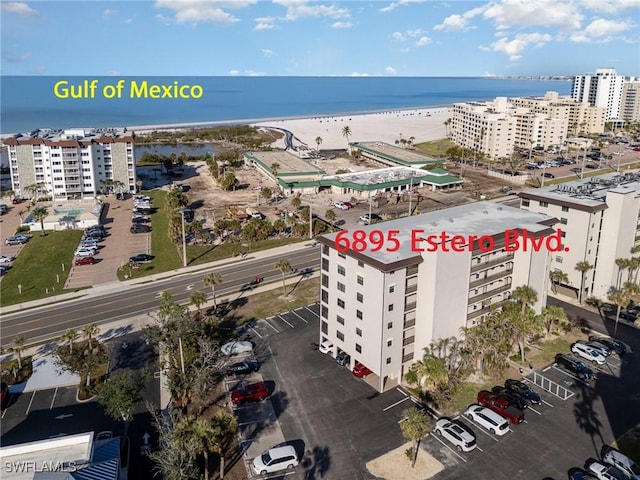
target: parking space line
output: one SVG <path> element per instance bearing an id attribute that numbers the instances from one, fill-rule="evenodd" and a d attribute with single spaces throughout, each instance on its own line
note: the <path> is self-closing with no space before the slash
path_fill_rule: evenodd
<path id="1" fill-rule="evenodd" d="M 28 415 L 34 398 L 36 393 L 36 391 L 34 391 L 32 395 L 31 399 L 28 405 L 25 415 Z"/>
<path id="2" fill-rule="evenodd" d="M 308 321 L 298 314 L 297 315 L 296 311 L 292 311 L 290 312 L 294 314 L 304 322 L 308 324 Z"/>
<path id="3" fill-rule="evenodd" d="M 268 325 L 275 331 L 277 332 L 275 333 L 280 333 L 279 330 L 276 329 L 272 324 L 267 321 L 267 319 L 263 319 L 265 320 L 261 320 L 263 321 Z M 271 318 L 273 318 L 272 316 Z"/>
<path id="4" fill-rule="evenodd" d="M 559 368 L 554 365 L 553 368 L 558 371 L 583 384 L 588 387 L 590 387 L 590 385 L 579 378 Z"/>
<path id="5" fill-rule="evenodd" d="M 398 387 L 396 387 L 396 390 L 400 392 L 402 395 L 407 396 L 408 396 L 407 393 L 406 393 L 401 389 Z"/>
<path id="6" fill-rule="evenodd" d="M 319 318 L 319 315 L 312 310 L 310 309 L 306 306 L 304 308 L 306 309 L 315 316 Z"/>
<path id="7" fill-rule="evenodd" d="M 294 325 L 293 325 L 290 323 L 280 315 L 277 315 L 278 317 L 279 318 L 288 325 L 292 328 L 295 328 Z"/>
<path id="8" fill-rule="evenodd" d="M 473 422 L 467 419 L 466 417 L 460 415 L 452 419 L 457 420 L 461 420 L 471 425 L 471 426 L 475 426 L 478 427 L 477 429 L 495 441 L 497 442 L 500 441 L 496 438 L 489 432 L 480 425 Z"/>
<path id="9" fill-rule="evenodd" d="M 1 418 L 3 419 L 6 414 L 6 413 L 8 409 L 6 408 L 2 411 L 2 415 L 0 417 Z M 7 403 L 9 404 L 11 403 L 11 399 L 12 395 L 10 395 Z"/>
<path id="10" fill-rule="evenodd" d="M 407 396 L 401 400 L 393 404 L 386 407 L 382 410 L 383 412 L 388 410 L 410 399 L 411 398 Z"/>
<path id="11" fill-rule="evenodd" d="M 550 407 L 553 407 L 551 408 L 555 407 L 553 405 L 549 403 L 544 400 L 542 400 L 542 402 Z"/>
<path id="12" fill-rule="evenodd" d="M 444 443 L 444 441 L 439 438 L 436 434 L 427 434 L 427 436 L 431 436 L 431 437 L 436 439 L 439 442 L 446 448 L 450 450 L 453 453 L 459 458 L 466 463 L 468 461 L 467 460 L 450 447 Z"/>
<path id="13" fill-rule="evenodd" d="M 50 406 L 50 410 L 54 408 L 53 407 L 57 393 L 58 389 L 58 387 L 56 387 L 54 391 L 53 397 Z"/>
<path id="14" fill-rule="evenodd" d="M 250 330 L 254 333 L 261 339 L 263 339 L 263 336 L 258 333 L 253 327 L 250 327 Z"/>
<path id="15" fill-rule="evenodd" d="M 542 415 L 542 413 L 536 410 L 530 406 L 528 408 L 529 411 L 533 411 L 535 413 L 539 415 Z"/>

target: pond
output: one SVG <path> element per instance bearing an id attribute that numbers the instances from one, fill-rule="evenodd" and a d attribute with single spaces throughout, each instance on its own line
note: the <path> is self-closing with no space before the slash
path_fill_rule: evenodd
<path id="1" fill-rule="evenodd" d="M 139 160 L 144 153 L 153 153 L 168 156 L 172 154 L 180 155 L 183 151 L 187 156 L 201 156 L 207 154 L 216 153 L 213 144 L 207 143 L 195 144 L 167 145 L 158 144 L 135 146 L 135 152 L 136 158 Z"/>

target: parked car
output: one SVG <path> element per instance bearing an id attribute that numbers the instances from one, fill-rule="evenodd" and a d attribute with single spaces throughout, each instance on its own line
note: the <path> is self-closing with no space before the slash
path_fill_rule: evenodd
<path id="1" fill-rule="evenodd" d="M 262 382 L 246 385 L 231 391 L 231 400 L 234 405 L 239 405 L 248 402 L 255 402 L 262 401 L 269 397 L 269 393 L 266 384 Z"/>
<path id="2" fill-rule="evenodd" d="M 505 418 L 491 410 L 481 405 L 475 404 L 471 404 L 464 413 L 465 417 L 466 417 L 484 428 L 494 434 L 501 436 L 507 433 L 509 429 L 509 422 Z"/>
<path id="3" fill-rule="evenodd" d="M 92 256 L 82 256 L 84 257 L 79 257 L 74 260 L 74 265 L 78 266 L 81 265 L 92 265 L 96 263 L 96 259 Z"/>
<path id="4" fill-rule="evenodd" d="M 491 391 L 495 395 L 506 399 L 511 405 L 520 410 L 524 410 L 528 407 L 528 403 L 526 399 L 522 397 L 518 394 L 513 391 L 501 386 L 494 386 Z"/>
<path id="5" fill-rule="evenodd" d="M 94 247 L 98 248 L 99 244 L 99 240 L 95 238 L 86 238 L 81 240 L 80 245 L 82 247 Z"/>
<path id="6" fill-rule="evenodd" d="M 366 224 L 368 224 L 371 222 L 375 222 L 381 220 L 381 218 L 379 215 L 372 213 L 371 216 L 371 221 L 369 218 L 369 214 L 364 214 L 358 218 L 358 219 Z"/>
<path id="7" fill-rule="evenodd" d="M 525 418 L 524 416 L 524 412 L 512 406 L 505 398 L 497 396 L 486 390 L 483 390 L 477 393 L 477 402 L 482 405 L 490 409 L 509 420 L 513 424 L 519 424 L 523 422 Z"/>
<path id="8" fill-rule="evenodd" d="M 365 378 L 369 375 L 373 373 L 373 372 L 364 365 L 362 363 L 358 362 L 354 367 L 352 371 L 353 375 L 359 378 Z"/>
<path id="9" fill-rule="evenodd" d="M 0 265 L 0 276 L 2 276 L 6 273 L 12 268 L 11 265 L 1 264 Z"/>
<path id="10" fill-rule="evenodd" d="M 571 172 L 574 173 L 578 174 L 582 172 L 582 168 L 578 167 L 575 167 L 570 169 Z"/>
<path id="11" fill-rule="evenodd" d="M 332 354 L 333 348 L 333 343 L 328 340 L 324 340 L 319 346 L 319 351 L 324 354 Z"/>
<path id="12" fill-rule="evenodd" d="M 590 169 L 596 169 L 600 168 L 598 164 L 596 164 L 590 163 L 592 164 L 587 164 L 586 163 L 585 168 Z"/>
<path id="13" fill-rule="evenodd" d="M 137 215 L 132 217 L 132 223 L 137 224 L 141 224 L 150 223 L 152 219 L 148 216 L 144 215 Z"/>
<path id="14" fill-rule="evenodd" d="M 550 173 L 546 172 L 542 174 L 543 177 L 552 179 L 556 178 L 554 177 L 556 176 Z"/>
<path id="15" fill-rule="evenodd" d="M 148 225 L 142 224 L 132 224 L 130 228 L 130 233 L 134 234 L 141 233 L 147 233 L 151 231 L 151 229 Z"/>
<path id="16" fill-rule="evenodd" d="M 95 256 L 97 249 L 93 247 L 80 247 L 74 252 L 74 256 L 81 257 Z"/>
<path id="17" fill-rule="evenodd" d="M 523 382 L 517 380 L 511 379 L 507 379 L 505 382 L 505 388 L 513 391 L 522 397 L 528 400 L 531 404 L 538 405 L 542 403 L 541 397 L 527 385 Z"/>
<path id="18" fill-rule="evenodd" d="M 13 206 L 14 205 L 17 205 L 23 202 L 25 200 L 19 197 L 14 197 L 12 201 Z"/>
<path id="19" fill-rule="evenodd" d="M 24 235 L 14 235 L 9 237 L 5 240 L 5 244 L 9 246 L 12 245 L 18 245 L 27 243 L 29 241 L 29 237 Z"/>
<path id="20" fill-rule="evenodd" d="M 600 454 L 603 461 L 615 467 L 620 470 L 628 476 L 630 480 L 640 480 L 640 466 L 631 459 L 618 450 L 608 445 L 602 445 Z"/>
<path id="21" fill-rule="evenodd" d="M 348 209 L 354 208 L 353 204 L 349 202 L 343 202 L 343 203 L 347 208 Z"/>
<path id="22" fill-rule="evenodd" d="M 569 480 L 595 480 L 596 478 L 583 469 L 578 467 L 574 467 L 568 470 L 568 476 Z"/>
<path id="23" fill-rule="evenodd" d="M 333 204 L 334 207 L 343 210 L 348 210 L 348 208 L 345 204 L 344 202 L 338 201 Z"/>
<path id="24" fill-rule="evenodd" d="M 13 262 L 16 258 L 15 256 L 10 256 L 0 255 L 0 263 L 9 263 Z"/>
<path id="25" fill-rule="evenodd" d="M 253 343 L 246 341 L 233 341 L 225 344 L 221 347 L 221 351 L 224 355 L 228 356 L 235 355 L 242 353 L 249 353 L 253 351 Z"/>
<path id="26" fill-rule="evenodd" d="M 138 263 L 153 260 L 154 256 L 147 254 L 138 254 L 129 258 L 129 262 L 132 263 Z"/>
<path id="27" fill-rule="evenodd" d="M 345 352 L 341 352 L 337 355 L 336 359 L 336 363 L 341 366 L 344 366 L 349 364 L 350 360 L 350 355 Z"/>
<path id="28" fill-rule="evenodd" d="M 290 445 L 288 445 L 270 449 L 254 459 L 251 464 L 254 473 L 258 475 L 265 475 L 269 473 L 277 472 L 283 470 L 291 470 L 299 464 L 299 460 L 294 447 Z"/>
<path id="29" fill-rule="evenodd" d="M 589 337 L 589 341 L 596 341 L 607 346 L 618 354 L 621 355 L 627 353 L 628 349 L 625 344 L 618 340 L 593 335 Z"/>
<path id="30" fill-rule="evenodd" d="M 590 457 L 585 463 L 584 468 L 599 480 L 628 480 L 628 476 L 616 467 Z"/>
<path id="31" fill-rule="evenodd" d="M 456 447 L 461 452 L 469 452 L 477 447 L 476 438 L 467 428 L 463 428 L 459 422 L 453 421 L 447 418 L 439 418 L 435 424 L 434 432 L 446 439 Z"/>
<path id="32" fill-rule="evenodd" d="M 596 350 L 605 357 L 605 358 L 610 356 L 612 352 L 611 348 L 603 343 L 599 341 L 591 341 L 586 342 L 582 340 L 580 340 L 576 343 L 583 343 L 588 346 L 595 349 Z"/>
<path id="33" fill-rule="evenodd" d="M 583 362 L 576 358 L 568 355 L 560 354 L 560 353 L 555 356 L 555 363 L 561 366 L 570 372 L 578 376 L 580 379 L 589 381 L 593 379 L 594 375 L 593 371 L 586 366 Z"/>
<path id="34" fill-rule="evenodd" d="M 578 356 L 588 360 L 596 364 L 601 365 L 605 365 L 606 361 L 605 357 L 597 350 L 594 348 L 582 343 L 574 343 L 571 347 L 571 351 Z"/>
<path id="35" fill-rule="evenodd" d="M 227 376 L 248 374 L 254 372 L 258 371 L 260 365 L 256 362 L 250 361 L 242 361 L 244 362 L 239 362 L 227 366 L 225 372 Z"/>

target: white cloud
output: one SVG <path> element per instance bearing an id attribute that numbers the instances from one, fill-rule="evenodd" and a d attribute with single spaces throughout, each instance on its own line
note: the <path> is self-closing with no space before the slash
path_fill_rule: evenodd
<path id="1" fill-rule="evenodd" d="M 418 28 L 419 29 L 407 30 L 406 34 L 410 37 L 415 38 L 419 37 L 425 33 L 423 30 Z"/>
<path id="2" fill-rule="evenodd" d="M 265 30 L 272 29 L 276 28 L 275 21 L 277 20 L 273 17 L 260 17 L 253 20 L 257 23 L 256 24 L 253 30 Z"/>
<path id="3" fill-rule="evenodd" d="M 418 47 L 421 47 L 427 45 L 432 41 L 429 37 L 425 36 L 421 36 L 416 42 L 416 46 Z"/>
<path id="4" fill-rule="evenodd" d="M 105 9 L 102 16 L 104 20 L 108 20 L 114 15 L 117 13 L 117 10 Z"/>
<path id="5" fill-rule="evenodd" d="M 579 28 L 584 17 L 579 11 L 575 3 L 564 0 L 504 0 L 500 3 L 491 2 L 484 8 L 483 17 L 493 22 L 498 29 L 503 29 L 513 27 L 544 26 L 559 26 L 564 29 L 575 30 Z"/>
<path id="6" fill-rule="evenodd" d="M 327 17 L 336 19 L 349 18 L 351 15 L 349 9 L 345 8 L 339 8 L 335 5 L 313 4 L 310 3 L 305 0 L 273 0 L 273 3 L 286 7 L 286 19 L 292 21 L 301 18 L 310 18 Z"/>
<path id="7" fill-rule="evenodd" d="M 123 21 L 125 24 L 129 24 L 133 22 L 133 18 L 127 18 Z"/>
<path id="8" fill-rule="evenodd" d="M 472 9 L 465 12 L 461 15 L 455 14 L 445 18 L 442 23 L 437 25 L 433 28 L 434 30 L 453 31 L 459 31 L 471 29 L 468 25 L 469 20 L 483 13 L 486 7 L 483 6 Z"/>
<path id="9" fill-rule="evenodd" d="M 626 9 L 635 8 L 640 8 L 640 0 L 579 0 L 579 4 L 585 8 L 598 12 L 613 14 L 620 12 Z"/>
<path id="10" fill-rule="evenodd" d="M 230 70 L 228 73 L 228 75 L 233 76 L 237 76 L 241 73 L 237 70 Z"/>
<path id="11" fill-rule="evenodd" d="M 385 72 L 388 74 L 395 75 L 397 72 L 395 68 L 390 66 L 389 66 L 385 68 Z"/>
<path id="12" fill-rule="evenodd" d="M 208 22 L 226 25 L 238 22 L 240 20 L 223 9 L 240 8 L 244 8 L 257 2 L 257 0 L 230 0 L 224 1 L 208 2 L 197 0 L 156 0 L 155 5 L 156 8 L 165 8 L 173 11 L 176 23 L 191 23 L 195 24 L 203 22 Z"/>
<path id="13" fill-rule="evenodd" d="M 364 73 L 354 72 L 349 75 L 352 77 L 368 77 L 369 75 L 368 73 Z"/>
<path id="14" fill-rule="evenodd" d="M 246 76 L 253 76 L 251 77 L 259 76 L 263 76 L 266 74 L 263 72 L 258 72 L 251 70 L 246 70 L 245 73 Z"/>
<path id="15" fill-rule="evenodd" d="M 398 41 L 405 41 L 406 39 L 406 37 L 400 32 L 395 32 L 391 34 L 391 38 Z"/>
<path id="16" fill-rule="evenodd" d="M 22 16 L 37 18 L 41 15 L 34 9 L 30 7 L 25 3 L 21 2 L 1 2 L 1 7 L 2 11 L 8 13 L 13 13 Z"/>
<path id="17" fill-rule="evenodd" d="M 14 54 L 6 50 L 2 50 L 2 58 L 6 61 L 10 63 L 19 63 L 28 60 L 32 55 L 32 53 L 27 51 L 20 54 Z"/>
<path id="18" fill-rule="evenodd" d="M 339 21 L 334 23 L 333 23 L 332 27 L 336 29 L 344 29 L 352 27 L 354 25 L 350 22 L 343 22 Z"/>
<path id="19" fill-rule="evenodd" d="M 622 33 L 628 30 L 636 28 L 636 26 L 628 19 L 618 21 L 599 18 L 592 21 L 587 27 L 580 31 L 573 34 L 570 38 L 570 40 L 576 43 L 607 42 L 613 40 L 615 35 Z"/>
<path id="20" fill-rule="evenodd" d="M 480 47 L 482 50 L 502 53 L 508 56 L 511 61 L 517 61 L 522 57 L 521 53 L 528 47 L 531 45 L 536 48 L 540 48 L 546 43 L 552 40 L 552 36 L 548 34 L 532 33 L 525 33 L 523 34 L 518 34 L 511 40 L 506 36 L 493 43 L 488 47 Z"/>
<path id="21" fill-rule="evenodd" d="M 427 0 L 399 0 L 394 2 L 393 2 L 387 6 L 380 9 L 381 12 L 387 12 L 391 11 L 400 6 L 405 6 L 409 4 L 416 3 L 423 3 Z"/>
<path id="22" fill-rule="evenodd" d="M 271 57 L 273 55 L 273 51 L 269 49 L 262 49 L 261 51 L 263 55 L 263 56 L 267 57 Z"/>

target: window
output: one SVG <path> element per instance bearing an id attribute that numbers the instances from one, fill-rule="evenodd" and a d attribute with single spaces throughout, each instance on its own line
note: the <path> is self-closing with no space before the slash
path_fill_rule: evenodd
<path id="1" fill-rule="evenodd" d="M 362 349 L 360 345 L 359 344 L 355 344 L 355 349 L 357 353 L 362 353 Z"/>
<path id="2" fill-rule="evenodd" d="M 356 310 L 356 317 L 360 320 L 364 319 L 363 318 L 363 314 L 362 311 L 358 310 Z"/>
<path id="3" fill-rule="evenodd" d="M 337 315 L 336 319 L 339 324 L 344 325 L 344 318 L 338 315 Z"/>
<path id="4" fill-rule="evenodd" d="M 344 341 L 344 336 L 342 332 L 338 331 L 336 332 L 336 336 L 340 341 Z"/>
<path id="5" fill-rule="evenodd" d="M 356 298 L 358 302 L 363 303 L 363 294 L 359 293 L 357 293 Z"/>
<path id="6" fill-rule="evenodd" d="M 346 289 L 344 284 L 340 282 L 337 282 L 337 289 L 341 292 L 345 292 L 345 288 Z"/>
<path id="7" fill-rule="evenodd" d="M 530 204 L 530 200 L 528 199 L 522 199 L 521 204 L 521 206 L 525 207 L 529 207 Z"/>
<path id="8" fill-rule="evenodd" d="M 393 327 L 393 323 L 392 322 L 388 322 L 387 327 L 387 329 L 391 329 Z"/>
<path id="9" fill-rule="evenodd" d="M 387 347 L 391 347 L 392 345 L 392 339 L 389 339 L 387 342 Z"/>
<path id="10" fill-rule="evenodd" d="M 346 255 L 344 253 L 340 252 L 339 251 L 338 256 L 341 258 L 346 259 Z"/>
<path id="11" fill-rule="evenodd" d="M 329 277 L 327 275 L 323 274 L 322 277 L 322 286 L 328 288 L 329 284 Z"/>
<path id="12" fill-rule="evenodd" d="M 568 221 L 566 218 L 560 218 L 560 223 L 564 225 L 567 225 Z"/>
<path id="13" fill-rule="evenodd" d="M 328 318 L 328 310 L 327 306 L 323 305 L 321 307 L 321 316 L 324 318 Z"/>
<path id="14" fill-rule="evenodd" d="M 327 322 L 323 321 L 322 320 L 321 329 L 322 333 L 326 335 L 328 332 L 328 326 Z"/>
<path id="15" fill-rule="evenodd" d="M 322 302 L 327 303 L 328 303 L 328 291 L 327 291 L 323 289 L 322 288 L 321 295 Z"/>
<path id="16" fill-rule="evenodd" d="M 360 285 L 364 285 L 364 278 L 362 276 L 358 275 L 357 278 L 357 283 Z"/>
<path id="17" fill-rule="evenodd" d="M 337 299 L 337 304 L 339 307 L 344 309 L 345 308 L 345 304 L 344 300 L 340 299 Z"/>
<path id="18" fill-rule="evenodd" d="M 394 310 L 394 306 L 393 304 L 389 304 L 388 308 L 388 312 L 389 310 L 390 312 Z"/>
<path id="19" fill-rule="evenodd" d="M 391 364 L 391 359 L 389 356 L 386 360 L 386 364 L 389 365 L 387 364 Z"/>
<path id="20" fill-rule="evenodd" d="M 360 328 L 356 328 L 356 335 L 360 337 L 362 337 L 362 330 Z"/>
<path id="21" fill-rule="evenodd" d="M 364 267 L 364 262 L 360 261 L 358 261 L 358 266 L 360 267 Z"/>
<path id="22" fill-rule="evenodd" d="M 562 263 L 563 261 L 563 257 L 561 256 L 556 256 L 556 259 L 555 259 L 557 263 Z"/>
<path id="23" fill-rule="evenodd" d="M 329 262 L 328 258 L 324 258 L 323 256 L 322 261 L 322 270 L 327 271 L 329 271 Z"/>
<path id="24" fill-rule="evenodd" d="M 322 250 L 323 255 L 329 255 L 329 247 L 327 245 L 323 245 Z"/>
<path id="25" fill-rule="evenodd" d="M 343 276 L 345 275 L 346 271 L 344 266 L 338 265 L 337 269 L 338 273 L 339 274 Z"/>
<path id="26" fill-rule="evenodd" d="M 569 210 L 569 208 L 565 206 L 562 206 L 562 212 L 568 212 Z"/>
<path id="27" fill-rule="evenodd" d="M 566 233 L 565 231 L 561 231 L 561 238 L 565 238 L 566 237 Z"/>
<path id="28" fill-rule="evenodd" d="M 540 207 L 548 207 L 548 202 L 540 201 L 539 203 Z"/>
<path id="29" fill-rule="evenodd" d="M 395 283 L 394 285 L 390 285 L 389 288 L 389 293 L 394 293 L 395 291 Z"/>

